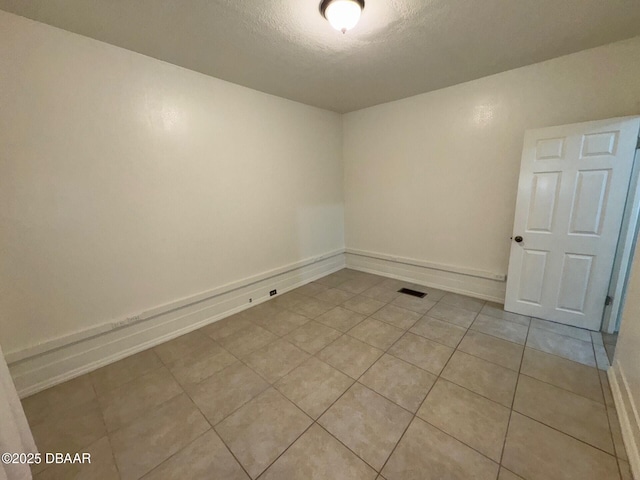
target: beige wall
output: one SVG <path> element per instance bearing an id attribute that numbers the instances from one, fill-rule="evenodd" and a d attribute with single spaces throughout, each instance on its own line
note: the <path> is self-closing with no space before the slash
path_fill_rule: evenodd
<path id="1" fill-rule="evenodd" d="M 636 469 L 636 474 L 640 476 L 640 352 L 640 242 L 638 242 L 636 248 L 625 299 L 624 307 L 618 340 L 616 347 L 613 368 L 618 383 L 617 388 L 622 392 L 620 396 L 621 401 L 617 406 L 619 411 L 623 409 L 622 415 L 626 417 L 623 421 L 623 425 L 628 424 L 629 428 L 625 428 L 627 447 L 632 463 Z"/>
<path id="2" fill-rule="evenodd" d="M 346 243 L 347 248 L 506 275 L 524 130 L 531 128 L 564 124 L 640 113 L 640 36 L 630 40 L 589 50 L 433 92 L 347 114 L 344 119 L 345 205 Z M 463 288 L 476 288 L 470 283 Z"/>
<path id="3" fill-rule="evenodd" d="M 0 340 L 6 353 L 121 318 L 303 259 L 343 248 L 343 210 L 340 115 L 243 88 L 131 52 L 0 11 L 0 305 Z"/>

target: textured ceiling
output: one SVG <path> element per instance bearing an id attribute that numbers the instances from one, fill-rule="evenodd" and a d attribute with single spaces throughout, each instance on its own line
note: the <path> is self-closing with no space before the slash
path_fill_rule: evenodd
<path id="1" fill-rule="evenodd" d="M 0 9 L 8 11 L 213 76 L 262 91 L 339 112 L 346 112 L 455 84 L 640 34 L 640 0 L 368 0 L 359 25 L 345 35 L 332 29 L 318 11 L 318 0 L 0 0 Z"/>

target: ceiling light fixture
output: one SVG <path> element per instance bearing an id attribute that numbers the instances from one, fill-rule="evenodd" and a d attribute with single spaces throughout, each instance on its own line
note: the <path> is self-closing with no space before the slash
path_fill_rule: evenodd
<path id="1" fill-rule="evenodd" d="M 320 5 L 320 12 L 329 22 L 333 28 L 342 32 L 343 34 L 355 27 L 359 20 L 364 6 L 364 0 L 323 0 Z"/>

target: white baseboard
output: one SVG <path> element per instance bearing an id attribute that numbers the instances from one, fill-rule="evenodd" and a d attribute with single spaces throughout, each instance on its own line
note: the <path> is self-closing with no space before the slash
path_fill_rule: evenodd
<path id="1" fill-rule="evenodd" d="M 202 294 L 179 301 L 181 306 L 171 304 L 153 309 L 153 316 L 134 316 L 135 322 L 121 322 L 122 326 L 105 329 L 100 326 L 93 332 L 81 332 L 68 337 L 71 341 L 65 343 L 58 340 L 52 342 L 52 348 L 42 351 L 42 347 L 38 346 L 12 353 L 9 367 L 20 397 L 25 397 L 162 343 L 265 301 L 269 299 L 269 290 L 276 289 L 281 294 L 345 267 L 344 254 L 341 250 L 307 260 L 234 283 L 226 288 L 213 290 L 213 294 L 203 299 Z"/>
<path id="2" fill-rule="evenodd" d="M 640 479 L 640 416 L 636 407 L 637 403 L 640 399 L 634 399 L 633 394 L 625 377 L 624 371 L 618 361 L 614 361 L 614 365 L 607 372 L 621 428 L 623 439 L 632 473 L 633 478 Z"/>
<path id="3" fill-rule="evenodd" d="M 346 267 L 353 269 L 398 279 L 430 287 L 500 303 L 504 302 L 506 288 L 505 275 L 433 264 L 416 260 L 401 258 L 395 258 L 387 255 L 350 249 L 346 249 Z"/>

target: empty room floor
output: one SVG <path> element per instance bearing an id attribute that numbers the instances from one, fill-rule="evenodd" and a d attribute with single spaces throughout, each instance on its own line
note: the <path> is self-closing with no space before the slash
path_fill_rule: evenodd
<path id="1" fill-rule="evenodd" d="M 499 305 L 375 275 L 344 269 L 221 321 L 22 400 L 40 452 L 91 452 L 91 465 L 35 466 L 36 479 L 305 479 L 385 479 L 389 480 L 460 479 L 631 479 L 618 420 L 604 368 L 608 365 L 601 335 L 505 312 Z M 403 287 L 422 290 L 428 294 L 423 299 L 396 292 Z"/>

